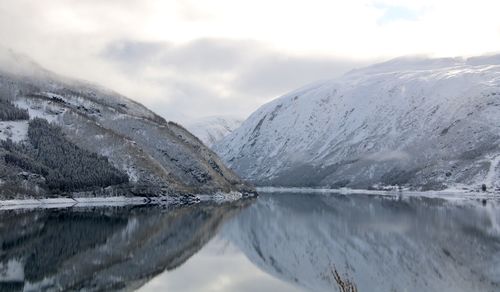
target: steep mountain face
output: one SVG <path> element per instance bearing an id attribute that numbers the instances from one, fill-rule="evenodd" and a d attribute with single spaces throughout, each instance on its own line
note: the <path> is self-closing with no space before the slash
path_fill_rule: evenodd
<path id="1" fill-rule="evenodd" d="M 245 210 L 234 220 L 226 224 L 223 234 L 240 248 L 254 264 L 274 276 L 312 291 L 336 291 L 337 284 L 333 273 L 336 269 L 342 278 L 352 280 L 360 291 L 498 291 L 500 284 L 500 272 L 498 268 L 498 256 L 500 244 L 499 207 L 495 202 L 488 201 L 486 206 L 475 200 L 464 202 L 452 201 L 436 198 L 373 196 L 361 195 L 352 196 L 348 195 L 262 194 L 254 205 Z"/>
<path id="2" fill-rule="evenodd" d="M 106 158 L 112 166 L 127 176 L 129 182 L 119 188 L 124 192 L 131 192 L 151 195 L 181 193 L 212 193 L 217 191 L 250 190 L 232 171 L 225 167 L 216 154 L 206 147 L 194 136 L 181 126 L 172 122 L 167 122 L 143 106 L 112 91 L 78 81 L 66 79 L 49 72 L 23 57 L 11 52 L 2 55 L 1 64 L 8 67 L 0 68 L 0 105 L 12 116 L 12 106 L 22 111 L 13 116 L 21 119 L 3 119 L 0 123 L 0 140 L 10 139 L 21 144 L 33 144 L 29 135 L 29 122 L 22 119 L 26 110 L 30 119 L 40 118 L 61 129 L 67 142 L 87 152 Z M 21 194 L 31 196 L 43 196 L 48 194 L 45 184 L 45 178 L 25 167 L 23 163 L 11 165 L 5 161 L 5 155 L 10 152 L 0 145 L 0 180 L 2 196 L 11 197 Z M 21 154 L 32 153 L 33 149 L 29 149 Z M 29 148 L 34 146 L 22 146 Z"/>
<path id="3" fill-rule="evenodd" d="M 177 268 L 203 247 L 216 233 L 222 223 L 247 205 L 251 201 L 245 200 L 231 204 L 219 205 L 200 205 L 177 209 L 127 207 L 94 209 L 90 208 L 55 210 L 7 211 L 0 214 L 3 223 L 0 227 L 0 291 L 134 291 L 160 273 Z"/>
<path id="4" fill-rule="evenodd" d="M 254 113 L 236 130 L 214 146 L 215 151 L 242 177 L 262 185 L 287 186 L 316 186 L 366 188 L 396 185 L 426 190 L 462 185 L 476 188 L 485 184 L 490 191 L 500 186 L 500 56 L 465 58 L 446 59 L 402 58 L 350 72 L 338 79 L 314 84 L 292 92 L 263 106 Z"/>
<path id="5" fill-rule="evenodd" d="M 227 116 L 216 116 L 212 117 L 208 117 L 197 120 L 190 123 L 186 126 L 188 130 L 201 140 L 206 146 L 211 147 L 217 142 L 219 141 L 236 129 L 243 123 L 243 120 L 235 117 Z"/>

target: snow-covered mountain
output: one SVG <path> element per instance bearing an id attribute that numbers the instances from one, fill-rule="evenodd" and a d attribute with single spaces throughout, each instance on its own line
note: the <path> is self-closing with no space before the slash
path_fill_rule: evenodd
<path id="1" fill-rule="evenodd" d="M 112 91 L 84 82 L 61 77 L 44 69 L 28 58 L 11 51 L 2 51 L 0 61 L 0 107 L 6 112 L 0 120 L 0 139 L 28 144 L 28 120 L 9 121 L 6 117 L 14 111 L 22 110 L 16 115 L 23 117 L 23 110 L 27 111 L 30 119 L 41 118 L 62 129 L 64 139 L 82 149 L 92 160 L 95 154 L 105 157 L 113 167 L 127 175 L 130 186 L 134 187 L 134 194 L 145 193 L 152 195 L 163 193 L 209 193 L 219 191 L 241 190 L 248 189 L 244 183 L 220 161 L 216 154 L 205 146 L 195 137 L 181 126 L 172 122 L 168 122 L 140 104 Z M 0 156 L 17 154 L 15 162 L 10 164 L 0 158 L 0 178 L 1 190 L 11 196 L 21 193 L 29 196 L 46 194 L 47 175 L 40 178 L 40 174 L 51 170 L 39 166 L 25 155 L 31 148 L 20 145 L 21 150 L 27 148 L 24 154 L 13 153 L 4 147 L 0 147 Z M 34 168 L 42 170 L 37 172 Z"/>
<path id="2" fill-rule="evenodd" d="M 242 124 L 243 120 L 235 117 L 229 116 L 210 116 L 212 117 L 207 117 L 196 120 L 190 123 L 186 124 L 186 128 L 203 142 L 206 146 L 211 147 L 217 142 L 229 134 L 237 128 Z"/>
<path id="3" fill-rule="evenodd" d="M 497 291 L 500 284 L 500 272 L 498 265 L 500 230 L 500 210 L 496 202 L 488 201 L 486 206 L 477 201 L 449 201 L 439 198 L 374 196 L 364 195 L 349 195 L 274 194 L 260 196 L 256 203 L 241 213 L 237 218 L 226 225 L 223 234 L 242 250 L 252 262 L 271 275 L 304 288 L 309 291 L 337 291 L 333 271 L 337 270 L 344 279 L 351 279 L 361 291 Z"/>
<path id="4" fill-rule="evenodd" d="M 387 62 L 352 71 L 337 79 L 316 83 L 294 91 L 264 105 L 255 112 L 237 129 L 214 146 L 215 151 L 242 177 L 262 185 L 301 186 L 319 186 L 365 188 L 387 185 L 404 185 L 421 189 L 440 189 L 452 186 L 465 185 L 476 188 L 485 183 L 489 191 L 500 186 L 500 55 L 465 59 L 461 58 L 431 59 L 416 57 L 395 59 Z"/>

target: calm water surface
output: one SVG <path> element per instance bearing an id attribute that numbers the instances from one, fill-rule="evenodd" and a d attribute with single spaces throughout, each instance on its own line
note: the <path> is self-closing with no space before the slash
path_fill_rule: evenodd
<path id="1" fill-rule="evenodd" d="M 434 199 L 417 197 L 319 194 L 262 194 L 257 200 L 221 205 L 200 205 L 176 209 L 145 207 L 82 208 L 18 211 L 0 211 L 0 291 L 107 291 L 112 290 L 173 291 L 338 291 L 338 279 L 354 282 L 359 291 L 500 291 L 500 204 L 494 200 L 452 199 Z"/>

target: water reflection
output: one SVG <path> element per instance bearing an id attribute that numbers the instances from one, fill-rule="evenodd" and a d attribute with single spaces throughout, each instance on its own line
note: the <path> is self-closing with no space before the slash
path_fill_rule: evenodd
<path id="1" fill-rule="evenodd" d="M 496 202 L 485 203 L 476 200 L 454 201 L 438 199 L 389 197 L 328 195 L 273 194 L 261 196 L 255 205 L 245 210 L 234 220 L 228 223 L 223 234 L 242 250 L 252 262 L 268 273 L 305 289 L 313 291 L 335 291 L 337 287 L 332 271 L 336 268 L 340 274 L 353 280 L 360 291 L 500 291 L 500 209 Z"/>
<path id="2" fill-rule="evenodd" d="M 334 269 L 345 279 L 352 280 L 361 291 L 500 291 L 500 207 L 495 201 L 454 200 L 356 195 L 263 194 L 255 201 L 246 201 L 223 205 L 201 205 L 169 210 L 148 207 L 84 208 L 58 210 L 0 211 L 0 291 L 40 291 L 83 290 L 87 291 L 134 290 L 140 288 L 144 291 L 170 290 L 177 291 L 336 291 L 338 287 L 334 274 Z"/>
<path id="3" fill-rule="evenodd" d="M 47 290 L 52 291 L 85 290 L 97 291 L 108 290 L 134 290 L 165 270 L 171 270 L 181 265 L 213 237 L 222 223 L 246 206 L 249 202 L 242 202 L 234 204 L 219 206 L 195 206 L 172 210 L 157 208 L 134 207 L 20 211 L 5 211 L 0 213 L 0 291 L 32 291 Z"/>
<path id="4" fill-rule="evenodd" d="M 288 292 L 299 292 L 304 290 L 289 283 L 277 279 L 270 275 L 262 271 L 249 261 L 245 255 L 235 246 L 224 238 L 219 234 L 206 245 L 197 254 L 192 257 L 184 264 L 177 269 L 165 272 L 153 279 L 137 291 L 144 292 L 169 291 L 196 292 L 202 291 L 205 292 L 253 292 L 257 291 Z"/>

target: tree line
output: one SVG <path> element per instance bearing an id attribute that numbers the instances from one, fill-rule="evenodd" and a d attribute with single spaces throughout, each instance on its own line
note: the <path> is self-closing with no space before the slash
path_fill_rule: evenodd
<path id="1" fill-rule="evenodd" d="M 49 190 L 70 191 L 74 191 L 87 189 L 93 187 L 104 187 L 128 182 L 128 176 L 116 168 L 109 162 L 107 158 L 81 148 L 76 145 L 65 138 L 64 134 L 60 128 L 47 122 L 45 119 L 35 118 L 29 122 L 28 133 L 28 143 L 14 143 L 10 140 L 2 142 L 2 147 L 8 152 L 4 157 L 6 164 L 14 165 L 26 171 L 41 175 L 45 178 L 45 182 Z"/>
<path id="2" fill-rule="evenodd" d="M 21 109 L 17 107 L 9 101 L 2 99 L 0 99 L 0 121 L 26 120 L 30 119 L 29 118 L 29 115 L 28 110 L 22 109 Z"/>

